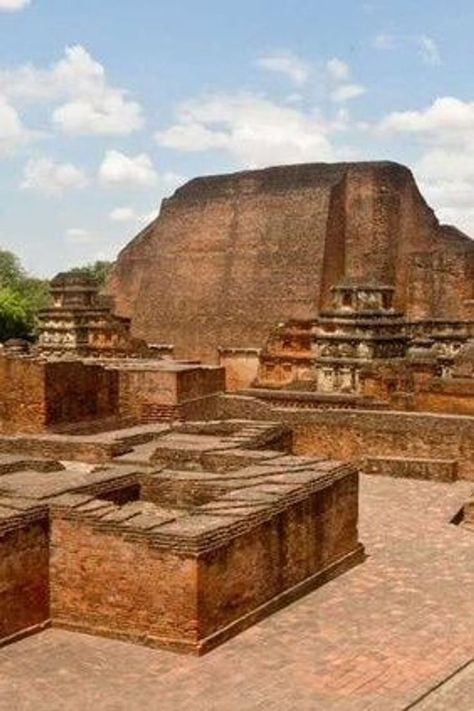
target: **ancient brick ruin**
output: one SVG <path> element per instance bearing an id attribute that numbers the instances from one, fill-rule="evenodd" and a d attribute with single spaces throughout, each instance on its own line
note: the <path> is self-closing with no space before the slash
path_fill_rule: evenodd
<path id="1" fill-rule="evenodd" d="M 3 592 L 0 602 L 1 645 L 51 625 L 121 638 L 184 652 L 203 653 L 278 608 L 363 560 L 363 550 L 357 539 L 358 473 L 352 465 L 287 454 L 289 431 L 278 425 L 229 421 L 182 427 L 177 430 L 141 427 L 105 435 L 77 437 L 76 444 L 64 435 L 20 438 L 2 441 L 2 450 L 24 454 L 0 454 L 0 579 Z M 64 457 L 79 459 L 65 464 L 58 460 Z"/>
<path id="2" fill-rule="evenodd" d="M 0 352 L 0 544 L 4 552 L 1 564 L 0 644 L 52 625 L 193 653 L 204 653 L 262 617 L 365 559 L 358 535 L 358 473 L 447 482 L 474 479 L 474 242 L 453 228 L 441 226 L 421 196 L 408 168 L 388 163 L 293 166 L 192 180 L 164 203 L 159 217 L 120 254 L 104 297 L 87 277 L 61 274 L 52 281 L 52 305 L 42 313 L 38 344 L 9 343 Z M 470 531 L 474 526 L 473 504 L 469 498 L 456 521 Z"/>

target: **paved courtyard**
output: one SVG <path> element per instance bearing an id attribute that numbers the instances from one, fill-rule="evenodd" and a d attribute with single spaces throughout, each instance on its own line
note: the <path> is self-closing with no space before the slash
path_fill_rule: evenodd
<path id="1" fill-rule="evenodd" d="M 474 634 L 474 534 L 449 523 L 474 486 L 464 482 L 451 485 L 364 476 L 361 485 L 361 537 L 370 556 L 364 564 L 267 619 L 203 658 L 184 657 L 110 640 L 51 630 L 0 650 L 0 709 L 20 711 L 121 710 L 208 711 L 286 710 L 391 711 L 411 708 L 422 711 L 474 711 Z"/>

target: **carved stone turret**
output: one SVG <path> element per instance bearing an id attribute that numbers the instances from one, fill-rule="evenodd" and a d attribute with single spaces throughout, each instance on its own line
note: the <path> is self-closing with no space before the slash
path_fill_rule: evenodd
<path id="1" fill-rule="evenodd" d="M 408 338 L 404 332 L 404 317 L 393 308 L 393 287 L 371 283 L 362 283 L 354 281 L 346 281 L 332 288 L 332 307 L 321 312 L 318 318 L 311 321 L 300 322 L 292 321 L 279 327 L 269 340 L 261 354 L 258 384 L 278 384 L 286 385 L 300 381 L 311 383 L 314 390 L 324 393 L 359 393 L 359 377 L 361 369 L 373 360 L 405 357 Z"/>
<path id="2" fill-rule="evenodd" d="M 131 353 L 136 345 L 130 335 L 130 319 L 115 316 L 112 312 L 113 303 L 110 297 L 103 297 L 98 292 L 98 287 L 94 279 L 89 275 L 77 273 L 59 273 L 51 282 L 50 290 L 51 296 L 51 305 L 40 312 L 39 338 L 37 350 L 41 354 L 54 357 L 115 357 Z"/>

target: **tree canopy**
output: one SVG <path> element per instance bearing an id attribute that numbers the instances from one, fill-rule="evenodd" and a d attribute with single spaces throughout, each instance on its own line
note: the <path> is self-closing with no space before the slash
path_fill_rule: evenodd
<path id="1" fill-rule="evenodd" d="M 0 343 L 12 338 L 34 338 L 37 327 L 38 312 L 47 306 L 49 298 L 49 280 L 33 277 L 24 269 L 18 257 L 10 251 L 0 249 Z M 103 286 L 114 263 L 103 260 L 72 268 L 70 272 L 90 274 L 96 280 L 99 287 Z"/>
<path id="2" fill-rule="evenodd" d="M 18 257 L 8 250 L 0 250 L 0 341 L 4 341 L 10 338 L 25 338 L 33 336 L 37 325 L 37 316 L 40 309 L 45 307 L 48 301 L 49 281 L 30 276 L 22 266 Z"/>
<path id="3" fill-rule="evenodd" d="M 94 277 L 99 287 L 103 287 L 113 266 L 113 262 L 103 260 L 99 260 L 82 266 L 72 268 L 69 272 L 87 274 Z"/>

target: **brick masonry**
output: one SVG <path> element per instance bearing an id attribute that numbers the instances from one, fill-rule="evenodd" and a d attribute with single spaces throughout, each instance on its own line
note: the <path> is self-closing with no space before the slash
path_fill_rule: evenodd
<path id="1" fill-rule="evenodd" d="M 138 235 L 120 254 L 107 288 L 116 298 L 119 314 L 132 317 L 132 328 L 138 336 L 175 344 L 177 356 L 217 362 L 219 346 L 224 349 L 261 348 L 273 326 L 292 318 L 312 318 L 321 307 L 327 306 L 330 287 L 346 278 L 395 285 L 395 305 L 411 319 L 430 318 L 460 319 L 469 317 L 467 303 L 473 298 L 472 271 L 474 256 L 472 241 L 460 232 L 440 225 L 423 199 L 408 168 L 389 162 L 295 165 L 191 180 L 163 203 L 159 218 Z M 243 363 L 237 378 L 244 377 L 247 364 Z"/>
<path id="2" fill-rule="evenodd" d="M 18 532 L 12 540 L 5 538 L 7 553 L 4 575 L 8 591 L 1 613 L 6 619 L 4 642 L 13 635 L 33 631 L 36 625 L 49 624 L 186 652 L 204 653 L 258 620 L 364 560 L 363 548 L 358 541 L 358 473 L 349 465 L 286 454 L 291 438 L 286 427 L 269 423 L 224 422 L 186 425 L 174 431 L 137 429 L 116 435 L 118 451 L 109 450 L 110 465 L 97 467 L 76 462 L 35 461 L 9 454 L 0 459 L 0 515 L 5 502 L 4 523 Z M 41 577 L 34 556 L 39 545 L 30 542 L 30 510 L 37 511 L 31 501 L 41 502 L 45 536 L 39 556 L 47 586 L 40 595 Z M 11 555 L 21 580 L 9 576 Z M 21 611 L 31 595 L 40 602 Z M 27 497 L 30 502 L 25 511 L 17 505 Z M 52 435 L 52 443 L 69 439 Z M 47 435 L 37 439 L 47 444 Z"/>
<path id="3" fill-rule="evenodd" d="M 368 555 L 366 562 L 257 624 L 203 657 L 180 656 L 114 640 L 52 629 L 0 650 L 0 707 L 36 711 L 77 711 L 88 707 L 101 711 L 142 711 L 159 705 L 163 711 L 253 711 L 270 708 L 274 711 L 402 711 L 412 705 L 421 711 L 471 711 L 474 685 L 474 668 L 466 666 L 474 654 L 474 639 L 472 631 L 474 571 L 473 566 L 474 534 L 449 522 L 472 490 L 471 482 L 445 483 L 362 476 L 360 530 Z"/>

